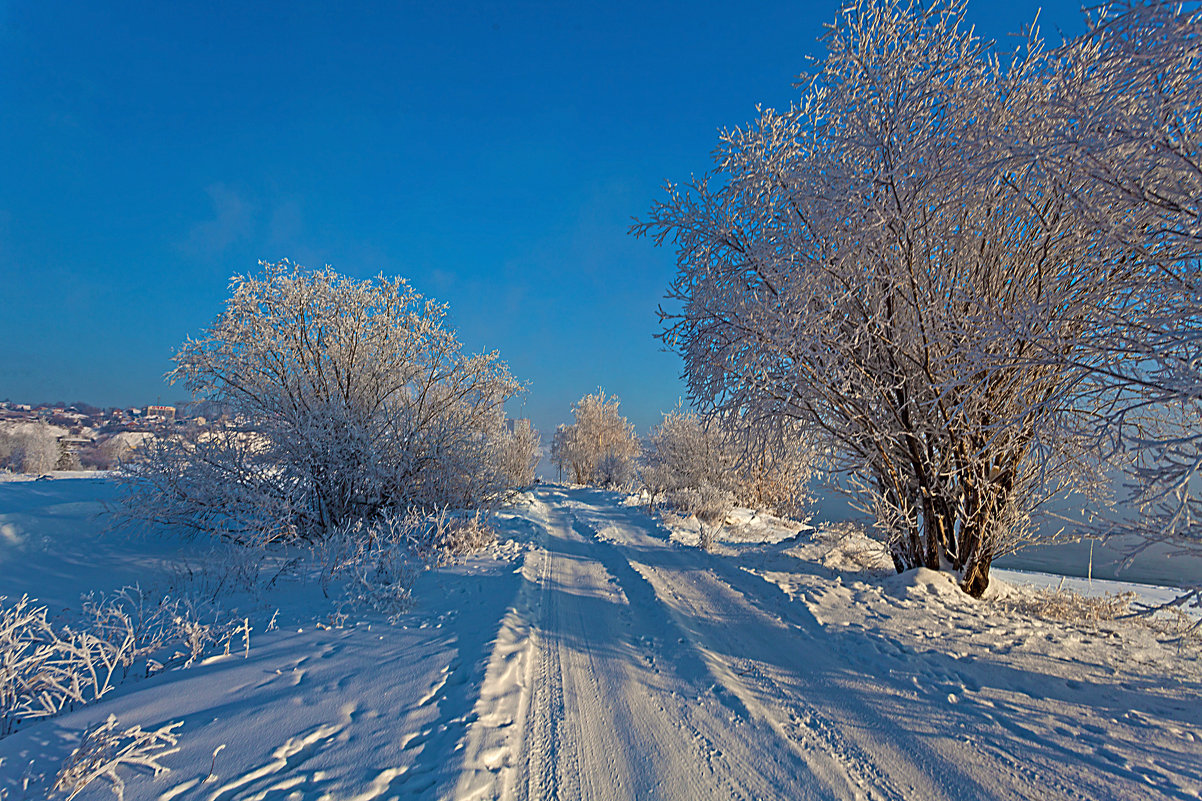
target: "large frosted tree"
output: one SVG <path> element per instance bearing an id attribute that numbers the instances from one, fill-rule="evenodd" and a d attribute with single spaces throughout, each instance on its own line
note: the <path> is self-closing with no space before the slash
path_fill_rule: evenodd
<path id="1" fill-rule="evenodd" d="M 861 0 L 843 9 L 826 37 L 828 56 L 787 111 L 765 109 L 752 125 L 722 133 L 713 173 L 684 187 L 674 186 L 634 231 L 676 246 L 679 272 L 669 291 L 663 338 L 683 356 L 690 395 L 699 408 L 768 428 L 789 419 L 821 437 L 837 468 L 875 518 L 899 571 L 919 566 L 956 571 L 963 589 L 976 597 L 986 589 L 992 559 L 1029 539 L 1037 530 L 1032 515 L 1045 501 L 1071 490 L 1086 491 L 1093 475 L 1078 420 L 1106 400 L 1085 369 L 1099 357 L 1082 343 L 1100 311 L 1122 310 L 1135 269 L 1122 249 L 1095 227 L 1082 227 L 1079 199 L 1031 146 L 1060 65 L 1035 34 L 1002 58 L 964 23 L 965 3 L 952 0 L 925 5 Z M 1075 355 L 1069 359 L 1027 358 L 1052 351 Z"/>
<path id="2" fill-rule="evenodd" d="M 1044 161 L 1073 192 L 1082 212 L 1082 225 L 1109 239 L 1139 269 L 1127 277 L 1124 289 L 1132 300 L 1125 307 L 1107 309 L 1089 336 L 1092 377 L 1114 389 L 1119 400 L 1096 421 L 1103 453 L 1125 456 L 1133 507 L 1119 526 L 1154 542 L 1197 547 L 1202 544 L 1202 499 L 1198 474 L 1202 467 L 1202 79 L 1202 8 L 1153 0 L 1110 4 L 1093 10 L 1087 34 L 1066 42 L 1054 52 L 1063 66 L 1054 83 L 1053 98 L 1033 125 L 1040 135 L 1027 149 L 1040 148 Z M 1054 350 L 1046 357 L 1060 360 L 1077 355 Z"/>

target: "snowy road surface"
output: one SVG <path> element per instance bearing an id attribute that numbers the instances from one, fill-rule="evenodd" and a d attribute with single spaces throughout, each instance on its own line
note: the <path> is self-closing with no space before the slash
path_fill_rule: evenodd
<path id="1" fill-rule="evenodd" d="M 457 566 L 426 573 L 416 588 L 418 607 L 396 626 L 352 620 L 343 629 L 312 625 L 326 604 L 310 585 L 294 587 L 291 607 L 279 596 L 281 631 L 256 631 L 248 659 L 238 654 L 124 684 L 96 705 L 25 727 L 0 742 L 0 797 L 36 799 L 84 727 L 110 714 L 148 728 L 182 720 L 180 752 L 163 760 L 172 771 L 157 777 L 128 773 L 127 799 L 272 800 L 430 798 L 511 799 L 1185 799 L 1202 791 L 1202 692 L 1197 649 L 1186 652 L 1143 629 L 1077 626 L 1015 615 L 967 598 L 939 574 L 918 573 L 888 578 L 824 568 L 819 545 L 803 541 L 719 546 L 713 554 L 673 541 L 659 522 L 610 492 L 549 486 L 502 517 L 506 542 Z M 104 576 L 72 569 L 67 534 L 81 527 L 92 498 L 64 482 L 13 495 L 0 517 L 10 548 L 0 547 L 0 561 L 23 568 L 0 575 L 0 596 L 45 590 L 60 601 Z M 92 559 L 119 565 L 125 547 L 151 569 L 146 543 L 75 537 Z M 78 799 L 112 798 L 106 783 L 96 780 Z M 97 483 L 78 485 L 100 498 Z"/>
<path id="2" fill-rule="evenodd" d="M 474 733 L 475 766 L 458 785 L 456 795 L 509 798 L 867 798 L 910 799 L 1195 797 L 1202 772 L 1196 696 L 1160 693 L 1136 680 L 1114 686 L 1044 674 L 1006 659 L 1006 643 L 997 658 L 915 649 L 863 626 L 823 624 L 811 610 L 738 562 L 675 545 L 641 509 L 616 506 L 613 495 L 593 490 L 547 488 L 530 514 L 542 526 L 542 548 L 528 556 L 523 589 L 485 680 L 480 720 L 503 708 L 517 716 L 504 746 L 493 731 Z M 529 647 L 519 658 L 511 643 L 528 637 Z"/>

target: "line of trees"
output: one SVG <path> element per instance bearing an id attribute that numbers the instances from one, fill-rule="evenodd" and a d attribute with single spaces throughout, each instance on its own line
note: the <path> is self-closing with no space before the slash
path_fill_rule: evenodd
<path id="1" fill-rule="evenodd" d="M 686 516 L 693 515 L 719 526 L 732 506 L 740 505 L 800 516 L 807 512 L 809 484 L 818 460 L 810 439 L 791 429 L 776 430 L 770 438 L 760 432 L 750 438 L 748 428 L 714 417 L 706 418 L 679 408 L 666 413 L 645 444 L 639 442 L 633 425 L 620 413 L 620 399 L 600 391 L 583 396 L 573 407 L 574 423 L 558 426 L 550 454 L 560 474 L 574 483 L 624 490 L 639 487 L 648 494 L 651 511 L 661 501 Z"/>
<path id="2" fill-rule="evenodd" d="M 1198 468 L 1199 208 L 1199 16 L 1158 2 L 1106 6 L 1089 19 L 1089 33 L 1051 49 L 1033 28 L 1014 52 L 1000 53 L 965 24 L 963 0 L 932 3 L 860 0 L 844 8 L 826 36 L 827 56 L 788 110 L 765 109 L 751 126 L 722 132 L 713 173 L 669 192 L 633 230 L 676 247 L 678 269 L 663 316 L 663 339 L 683 356 L 690 397 L 701 412 L 766 430 L 791 421 L 814 435 L 875 517 L 899 571 L 918 566 L 954 569 L 968 594 L 983 594 L 993 559 L 1035 535 L 1035 512 L 1071 491 L 1101 500 L 1105 466 L 1135 448 L 1144 509 L 1196 537 L 1190 479 Z"/>

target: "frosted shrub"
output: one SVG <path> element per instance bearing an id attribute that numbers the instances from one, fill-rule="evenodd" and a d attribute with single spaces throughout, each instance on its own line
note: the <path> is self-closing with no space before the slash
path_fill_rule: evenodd
<path id="1" fill-rule="evenodd" d="M 656 490 L 669 491 L 700 487 L 704 481 L 713 485 L 728 481 L 737 461 L 731 449 L 726 447 L 715 426 L 707 427 L 698 415 L 684 412 L 679 408 L 664 415 L 660 424 L 651 432 L 644 471 L 644 483 L 650 481 Z"/>
<path id="2" fill-rule="evenodd" d="M 1106 310 L 1131 310 L 1146 305 L 1129 283 L 1146 251 L 1161 252 L 1159 242 L 1136 250 L 1117 246 L 1113 231 L 1144 232 L 1162 227 L 1158 217 L 1129 228 L 1112 218 L 1094 226 L 1081 199 L 1100 195 L 1051 171 L 1064 133 L 1092 131 L 1075 111 L 1064 117 L 1062 131 L 1048 130 L 1049 113 L 1059 91 L 1071 92 L 1088 78 L 1048 51 L 1035 31 L 1014 52 L 1000 53 L 966 22 L 963 0 L 919 4 L 890 0 L 854 0 L 842 6 L 824 38 L 827 54 L 798 84 L 798 96 L 786 109 L 763 108 L 754 121 L 722 132 L 710 174 L 670 188 L 634 231 L 675 248 L 678 272 L 668 291 L 662 340 L 683 356 L 689 395 L 700 410 L 768 433 L 793 424 L 814 435 L 835 472 L 857 486 L 858 500 L 873 510 L 896 569 L 952 569 L 965 592 L 980 598 L 988 585 L 991 562 L 1040 533 L 1031 516 L 1053 499 L 1100 488 L 1102 475 L 1082 439 L 1080 423 L 1113 408 L 1082 371 L 1083 364 L 1147 363 L 1149 351 L 1091 352 L 1086 337 L 1107 332 Z M 1173 48 L 1186 63 L 1177 80 L 1197 91 L 1196 38 Z M 1195 140 L 1196 104 L 1186 117 L 1192 127 L 1148 126 L 1154 138 Z M 1138 84 L 1158 102 L 1163 83 L 1152 75 Z M 1094 108 L 1128 107 L 1108 101 L 1126 91 L 1101 95 Z M 1195 192 L 1184 216 L 1198 220 Z M 1198 174 L 1196 159 L 1179 173 Z"/>
<path id="3" fill-rule="evenodd" d="M 633 427 L 619 412 L 619 399 L 615 396 L 608 397 L 599 389 L 597 394 L 586 395 L 573 406 L 574 424 L 559 426 L 552 442 L 552 460 L 562 474 L 566 473 L 577 484 L 605 484 L 599 471 L 602 461 L 607 460 L 607 479 L 623 479 L 627 477 L 624 462 L 631 463 L 639 455 L 640 449 Z"/>
<path id="4" fill-rule="evenodd" d="M 260 544 L 297 537 L 314 541 L 356 520 L 369 521 L 389 508 L 477 508 L 497 503 L 529 471 L 530 435 L 517 442 L 506 432 L 503 404 L 521 388 L 495 353 L 468 355 L 444 324 L 446 308 L 422 297 L 398 277 L 356 281 L 327 270 L 310 272 L 285 262 L 264 265 L 260 276 L 235 276 L 224 312 L 199 338 L 186 341 L 176 356 L 171 378 L 183 382 L 191 392 L 229 409 L 229 420 L 192 435 L 173 433 L 148 447 L 145 461 L 128 469 L 126 512 L 130 517 L 174 524 L 239 542 Z"/>
<path id="5" fill-rule="evenodd" d="M 706 420 L 694 413 L 685 413 L 679 408 L 664 415 L 662 422 L 652 432 L 641 478 L 654 503 L 656 497 L 688 489 L 698 489 L 704 484 L 730 492 L 737 503 L 755 508 L 770 509 L 782 514 L 800 514 L 808 502 L 807 490 L 815 461 L 814 451 L 808 438 L 778 432 L 770 437 L 758 434 L 738 418 L 725 421 L 716 419 Z"/>
<path id="6" fill-rule="evenodd" d="M 427 565 L 441 565 L 449 560 L 478 550 L 496 541 L 496 533 L 483 522 L 479 513 L 463 518 L 453 516 L 445 509 L 433 514 L 425 514 L 414 510 L 404 513 L 386 512 L 370 522 L 355 521 L 333 532 L 315 547 L 321 567 L 321 587 L 328 598 L 334 582 L 341 584 L 341 601 L 351 606 L 365 606 L 393 619 L 410 607 L 413 583 Z"/>
<path id="7" fill-rule="evenodd" d="M 633 485 L 637 477 L 637 470 L 633 457 L 611 453 L 602 457 L 597 464 L 594 479 L 595 483 L 603 487 L 620 490 L 626 490 Z"/>
<path id="8" fill-rule="evenodd" d="M 441 514 L 431 520 L 428 530 L 431 549 L 428 553 L 432 553 L 437 560 L 463 556 L 482 549 L 497 541 L 496 532 L 483 521 L 481 514 L 477 513 L 467 517 L 456 518 L 448 515 L 445 510 Z"/>
<path id="9" fill-rule="evenodd" d="M 0 467 L 5 467 L 20 472 L 35 474 L 48 472 L 55 469 L 62 455 L 55 430 L 45 423 L 28 423 L 0 432 Z"/>
<path id="10" fill-rule="evenodd" d="M 337 580 L 341 585 L 343 603 L 366 606 L 391 617 L 400 614 L 408 608 L 411 598 L 411 589 L 422 562 L 416 557 L 422 545 L 422 517 L 416 514 L 398 515 L 388 512 L 371 522 L 353 521 L 334 531 L 317 545 L 316 549 L 321 566 L 321 587 L 328 598 L 331 586 Z"/>
<path id="11" fill-rule="evenodd" d="M 116 717 L 110 714 L 105 722 L 85 730 L 80 744 L 64 762 L 57 775 L 53 791 L 66 794 L 67 801 L 73 798 L 97 778 L 104 778 L 111 784 L 114 794 L 120 799 L 124 798 L 125 782 L 117 769 L 137 767 L 150 770 L 155 777 L 169 770 L 158 761 L 178 751 L 178 735 L 175 731 L 183 721 L 167 724 L 153 731 L 147 731 L 137 725 L 120 730 Z"/>
<path id="12" fill-rule="evenodd" d="M 205 653 L 219 648 L 228 654 L 235 639 L 248 640 L 250 629 L 248 620 L 231 616 L 213 604 L 190 596 L 153 598 L 136 585 L 124 588 L 111 595 L 85 596 L 81 628 L 110 643 L 121 642 L 122 666 L 127 674 L 131 666 L 139 665 L 146 676 L 173 663 L 189 667 Z"/>
<path id="13" fill-rule="evenodd" d="M 541 439 L 538 431 L 531 426 L 528 421 L 520 421 L 515 422 L 513 431 L 504 431 L 499 436 L 498 449 L 500 470 L 507 486 L 515 488 L 529 487 L 533 483 L 537 467 L 541 457 L 540 448 Z"/>
<path id="14" fill-rule="evenodd" d="M 733 494 L 703 482 L 698 488 L 691 487 L 673 491 L 668 496 L 668 503 L 681 514 L 695 516 L 700 524 L 699 546 L 707 550 L 712 546 L 717 533 L 724 524 L 727 516 L 735 502 Z"/>

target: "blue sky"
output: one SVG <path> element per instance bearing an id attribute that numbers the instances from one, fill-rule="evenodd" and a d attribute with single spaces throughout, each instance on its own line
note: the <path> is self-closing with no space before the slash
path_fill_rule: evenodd
<path id="1" fill-rule="evenodd" d="M 568 418 L 571 402 L 599 386 L 619 395 L 631 420 L 644 432 L 684 393 L 678 357 L 660 351 L 655 310 L 674 271 L 674 253 L 626 235 L 632 217 L 645 213 L 664 182 L 707 171 L 718 128 L 752 120 L 757 103 L 783 108 L 837 3 L 625 3 L 538 2 L 270 3 L 54 3 L 0 2 L 0 398 L 138 405 L 184 394 L 161 380 L 176 346 L 210 322 L 222 307 L 229 276 L 281 258 L 362 277 L 383 273 L 407 277 L 420 292 L 449 303 L 452 324 L 470 350 L 497 349 L 531 391 L 511 412 L 531 417 L 545 433 Z M 998 38 L 1032 20 L 1038 3 L 970 3 L 970 18 L 984 35 Z M 1059 3 L 1040 15 L 1045 31 L 1082 29 L 1079 4 Z"/>

